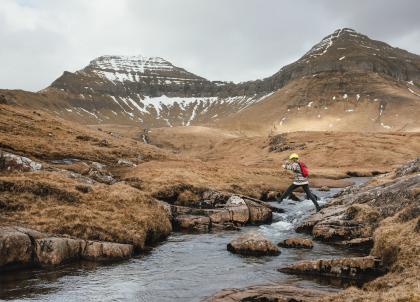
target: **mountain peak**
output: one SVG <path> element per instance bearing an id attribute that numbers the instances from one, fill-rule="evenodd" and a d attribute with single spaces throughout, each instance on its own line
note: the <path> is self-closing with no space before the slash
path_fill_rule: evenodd
<path id="1" fill-rule="evenodd" d="M 315 57 L 321 56 L 325 54 L 334 43 L 340 40 L 348 41 L 358 39 L 356 40 L 363 39 L 368 39 L 367 36 L 361 34 L 350 28 L 342 28 L 336 30 L 331 34 L 325 37 L 318 43 L 311 48 L 304 56 Z"/>
<path id="2" fill-rule="evenodd" d="M 145 73 L 146 71 L 159 70 L 171 70 L 175 68 L 171 63 L 159 57 L 148 57 L 140 55 L 130 56 L 105 55 L 97 58 L 91 61 L 88 67 L 93 69 L 106 71 L 110 70 L 114 71 L 135 72 Z"/>
<path id="3" fill-rule="evenodd" d="M 126 82 L 137 83 L 143 82 L 142 78 L 156 79 L 156 81 L 177 82 L 182 82 L 194 80 L 203 80 L 203 78 L 197 76 L 181 68 L 174 65 L 170 62 L 160 57 L 149 57 L 141 55 L 134 55 L 130 56 L 124 55 L 103 55 L 92 60 L 87 67 L 76 73 L 99 76 L 102 79 L 112 82 L 113 84 Z"/>

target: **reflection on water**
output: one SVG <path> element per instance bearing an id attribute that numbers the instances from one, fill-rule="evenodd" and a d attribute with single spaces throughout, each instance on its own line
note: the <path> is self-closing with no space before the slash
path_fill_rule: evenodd
<path id="1" fill-rule="evenodd" d="M 294 202 L 286 199 L 280 206 L 285 209 L 285 213 L 275 214 L 275 221 L 270 225 L 255 227 L 246 227 L 239 232 L 228 232 L 196 235 L 174 234 L 164 243 L 156 247 L 151 253 L 123 262 L 106 265 L 100 265 L 89 262 L 74 263 L 56 268 L 52 270 L 37 269 L 15 272 L 5 272 L 0 274 L 0 299 L 23 301 L 149 301 L 198 301 L 224 288 L 233 287 L 243 287 L 255 284 L 279 282 L 332 291 L 338 290 L 344 285 L 341 280 L 332 282 L 324 278 L 306 278 L 288 275 L 278 272 L 278 268 L 293 262 L 306 259 L 327 258 L 361 255 L 356 251 L 351 251 L 314 241 L 314 250 L 282 249 L 280 256 L 259 258 L 238 256 L 227 252 L 226 246 L 229 241 L 240 233 L 256 228 L 276 243 L 291 236 L 310 237 L 293 232 L 295 225 L 314 210 L 311 201 Z M 325 196 L 337 193 L 337 189 L 330 192 L 315 192 L 324 199 L 319 202 L 323 205 Z"/>

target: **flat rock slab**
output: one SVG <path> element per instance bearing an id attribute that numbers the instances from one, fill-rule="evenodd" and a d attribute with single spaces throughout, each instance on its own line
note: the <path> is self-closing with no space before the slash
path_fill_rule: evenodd
<path id="1" fill-rule="evenodd" d="M 312 235 L 315 239 L 328 242 L 331 241 L 346 240 L 350 240 L 355 238 L 364 237 L 368 237 L 371 235 L 372 231 L 370 227 L 364 224 L 349 220 L 344 220 L 340 217 L 336 217 L 332 218 L 328 218 L 325 222 L 321 222 L 315 225 L 312 230 Z"/>
<path id="2" fill-rule="evenodd" d="M 86 241 L 86 245 L 84 250 L 82 251 L 81 258 L 86 260 L 101 261 L 111 261 L 122 260 L 130 258 L 133 252 L 133 245 L 129 244 L 123 244 L 107 242 Z"/>
<path id="3" fill-rule="evenodd" d="M 293 237 L 294 238 L 289 238 L 283 241 L 278 243 L 278 246 L 286 248 L 302 248 L 311 249 L 313 248 L 313 244 L 312 240 L 308 239 L 299 238 Z"/>
<path id="4" fill-rule="evenodd" d="M 213 296 L 205 300 L 207 302 L 243 302 L 247 301 L 264 302 L 288 302 L 295 301 L 308 302 L 317 300 L 319 297 L 327 295 L 329 293 L 313 289 L 308 289 L 284 285 L 264 285 L 260 286 L 253 286 L 242 289 L 224 289 Z"/>
<path id="5" fill-rule="evenodd" d="M 310 260 L 300 261 L 279 269 L 281 272 L 293 274 L 316 275 L 357 279 L 372 276 L 377 276 L 382 274 L 385 272 L 383 268 L 380 260 L 372 256 L 365 257 L 354 257 L 350 258 L 328 259 Z"/>
<path id="6" fill-rule="evenodd" d="M 280 254 L 280 251 L 277 246 L 260 233 L 253 232 L 249 232 L 238 237 L 232 240 L 227 246 L 227 250 L 231 252 L 247 256 L 263 256 L 268 255 L 272 256 Z"/>
<path id="7" fill-rule="evenodd" d="M 175 218 L 175 228 L 181 231 L 198 232 L 208 232 L 210 229 L 210 218 L 206 216 L 192 215 L 180 215 Z"/>

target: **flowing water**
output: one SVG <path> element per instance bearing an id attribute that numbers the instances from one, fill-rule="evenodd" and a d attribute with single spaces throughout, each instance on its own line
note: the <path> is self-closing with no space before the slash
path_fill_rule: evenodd
<path id="1" fill-rule="evenodd" d="M 294 233 L 294 226 L 308 215 L 314 211 L 312 202 L 308 200 L 297 202 L 286 200 L 280 205 L 286 212 L 281 214 L 274 213 L 274 222 L 270 225 L 245 227 L 239 232 L 235 231 L 210 234 L 198 234 L 194 235 L 174 234 L 166 241 L 155 248 L 148 254 L 123 262 L 104 265 L 85 262 L 71 264 L 52 269 L 33 269 L 15 272 L 0 273 L 0 299 L 20 301 L 166 301 L 199 301 L 224 288 L 241 287 L 258 284 L 282 283 L 299 285 L 304 287 L 335 291 L 339 290 L 344 284 L 327 282 L 323 279 L 310 279 L 278 273 L 278 268 L 300 260 L 354 256 L 360 256 L 361 252 L 348 250 L 319 242 L 315 242 L 312 250 L 282 248 L 280 256 L 259 258 L 238 256 L 228 252 L 225 247 L 229 241 L 240 234 L 252 230 L 259 230 L 275 243 L 292 236 L 310 238 L 309 236 Z M 320 205 L 325 203 L 327 197 L 337 192 L 336 188 L 328 192 L 313 191 L 322 198 Z M 366 179 L 354 179 L 359 183 Z"/>

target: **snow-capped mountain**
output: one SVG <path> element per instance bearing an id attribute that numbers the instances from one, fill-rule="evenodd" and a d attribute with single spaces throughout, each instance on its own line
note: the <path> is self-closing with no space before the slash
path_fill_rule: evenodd
<path id="1" fill-rule="evenodd" d="M 337 30 L 320 41 L 297 61 L 284 67 L 271 77 L 263 80 L 266 89 L 271 86 L 276 92 L 264 101 L 222 120 L 217 126 L 233 129 L 270 132 L 305 130 L 378 131 L 418 131 L 420 127 L 419 119 L 420 103 L 420 56 L 372 39 L 351 29 L 345 28 Z"/>
<path id="2" fill-rule="evenodd" d="M 148 127 L 169 126 L 176 126 L 208 123 L 243 109 L 265 98 L 270 93 L 236 94 L 227 90 L 234 84 L 222 82 L 212 82 L 178 67 L 159 57 L 129 56 L 102 56 L 90 62 L 88 66 L 81 70 L 74 73 L 66 72 L 42 93 L 58 95 L 67 99 L 67 105 L 63 108 L 53 110 L 57 114 L 87 123 L 118 123 L 147 125 Z"/>
<path id="3" fill-rule="evenodd" d="M 346 130 L 381 131 L 420 129 L 417 120 L 420 97 L 420 56 L 372 39 L 351 29 L 344 28 L 337 30 L 320 41 L 297 61 L 282 68 L 272 76 L 263 79 L 235 84 L 231 82 L 211 81 L 187 71 L 159 57 L 130 56 L 102 56 L 91 61 L 89 65 L 74 73 L 66 72 L 49 86 L 38 94 L 36 103 L 22 98 L 19 102 L 35 108 L 40 107 L 64 118 L 88 124 L 122 124 L 149 127 L 212 125 L 238 130 L 279 131 L 304 130 Z"/>

